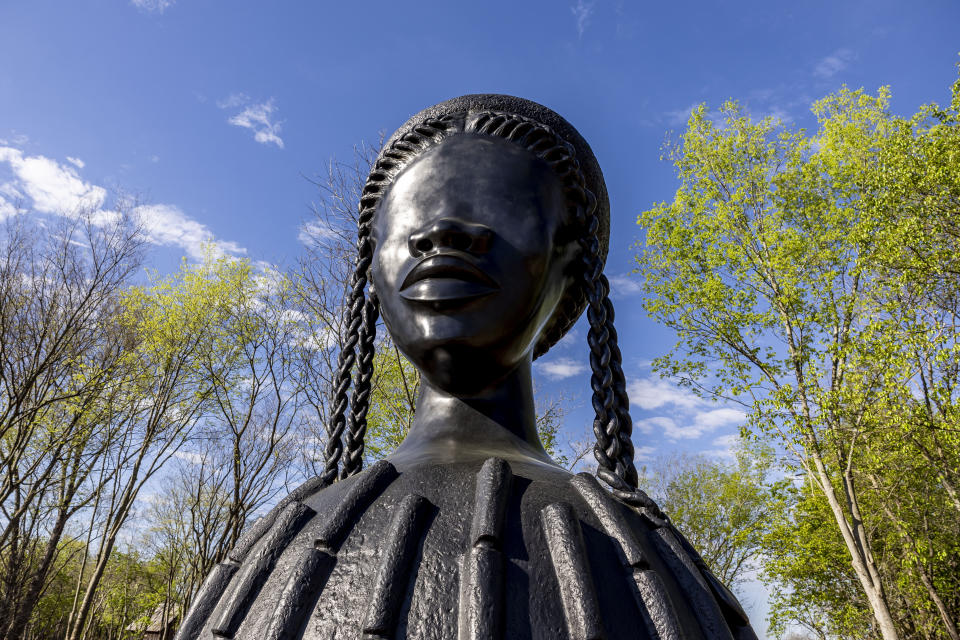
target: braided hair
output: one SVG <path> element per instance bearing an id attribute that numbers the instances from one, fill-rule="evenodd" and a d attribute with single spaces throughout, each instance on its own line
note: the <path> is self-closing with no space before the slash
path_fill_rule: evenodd
<path id="1" fill-rule="evenodd" d="M 332 410 L 327 426 L 328 436 L 322 482 L 330 485 L 338 476 L 345 479 L 361 470 L 373 367 L 373 354 L 379 308 L 375 291 L 367 291 L 373 248 L 370 237 L 375 212 L 388 187 L 417 156 L 455 134 L 470 133 L 504 138 L 526 149 L 548 164 L 561 183 L 569 214 L 569 238 L 576 238 L 580 248 L 575 283 L 568 288 L 534 348 L 534 358 L 541 356 L 571 328 L 586 306 L 588 315 L 592 397 L 595 414 L 593 429 L 597 441 L 593 452 L 598 464 L 598 474 L 622 500 L 662 515 L 650 499 L 637 488 L 637 472 L 633 462 L 632 425 L 608 282 L 603 272 L 607 239 L 606 193 L 596 162 L 583 139 L 561 118 L 541 105 L 507 96 L 465 96 L 423 111 L 391 137 L 371 170 L 360 197 L 358 224 L 357 258 L 345 311 L 346 333 L 338 360 L 338 370 L 334 380 Z M 577 153 L 578 146 L 589 157 L 587 170 L 595 189 L 591 189 Z M 574 146 L 553 129 L 559 127 L 580 144 Z M 504 104 L 521 109 L 496 109 Z M 598 189 L 604 206 L 598 208 Z M 538 116 L 519 115 L 518 110 Z M 353 370 L 352 394 L 348 400 Z"/>

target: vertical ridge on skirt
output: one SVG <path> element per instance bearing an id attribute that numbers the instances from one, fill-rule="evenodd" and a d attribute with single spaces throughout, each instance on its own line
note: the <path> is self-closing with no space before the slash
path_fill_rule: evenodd
<path id="1" fill-rule="evenodd" d="M 732 640 L 732 635 L 727 622 L 705 578 L 670 527 L 662 527 L 649 532 L 648 537 L 659 549 L 660 555 L 681 586 L 698 621 L 705 636 L 719 640 Z"/>
<path id="2" fill-rule="evenodd" d="M 247 612 L 248 608 L 272 570 L 277 559 L 290 541 L 303 525 L 315 512 L 304 504 L 294 501 L 288 505 L 277 518 L 273 526 L 253 550 L 230 585 L 230 590 L 223 598 L 225 605 L 212 629 L 215 635 L 228 638 L 232 638 Z"/>
<path id="3" fill-rule="evenodd" d="M 571 483 L 594 513 L 608 535 L 617 542 L 628 581 L 650 635 L 661 640 L 676 640 L 683 637 L 674 607 L 659 576 L 652 570 L 629 525 L 623 517 L 620 505 L 602 488 L 592 474 L 582 473 L 571 479 Z"/>
<path id="4" fill-rule="evenodd" d="M 315 477 L 306 481 L 286 496 L 269 512 L 260 518 L 242 534 L 237 542 L 228 554 L 228 558 L 238 564 L 242 563 L 252 547 L 266 532 L 273 524 L 281 512 L 292 502 L 298 502 L 308 495 L 318 489 L 323 487 L 323 480 L 319 477 Z"/>
<path id="5" fill-rule="evenodd" d="M 264 640 L 291 640 L 298 637 L 307 616 L 311 610 L 319 593 L 328 579 L 336 560 L 330 553 L 313 548 L 304 548 L 298 558 L 281 593 Z"/>
<path id="6" fill-rule="evenodd" d="M 357 517 L 368 505 L 376 495 L 380 492 L 399 475 L 394 466 L 382 459 L 360 474 L 351 477 L 354 481 L 323 523 L 315 539 L 315 546 L 318 550 L 335 552 L 354 524 Z"/>
<path id="7" fill-rule="evenodd" d="M 200 587 L 188 613 L 176 633 L 174 640 L 196 640 L 199 636 L 207 619 L 216 606 L 227 587 L 231 578 L 239 566 L 231 562 L 224 562 L 216 565 L 211 571 Z"/>
<path id="8" fill-rule="evenodd" d="M 713 573 L 699 554 L 688 540 L 677 530 L 671 526 L 672 533 L 700 571 L 708 585 L 720 604 L 725 616 L 732 626 L 749 626 L 749 619 L 736 597 Z"/>
<path id="9" fill-rule="evenodd" d="M 365 637 L 380 638 L 391 637 L 396 627 L 398 612 L 407 589 L 412 562 L 417 550 L 424 514 L 429 503 L 424 497 L 414 494 L 407 494 L 395 508 L 387 539 L 382 550 L 382 557 L 367 610 L 362 630 Z"/>
<path id="10" fill-rule="evenodd" d="M 512 473 L 508 464 L 500 458 L 489 458 L 483 465 L 477 475 L 473 518 L 470 531 L 470 546 L 464 554 L 461 568 L 458 619 L 458 637 L 462 640 L 492 640 L 502 635 L 503 615 L 503 563 L 501 534 L 506 506 L 512 482 Z"/>
<path id="11" fill-rule="evenodd" d="M 602 640 L 604 636 L 595 587 L 592 579 L 579 523 L 570 505 L 565 503 L 553 503 L 540 510 L 541 524 L 557 579 L 563 610 L 571 640 Z"/>
<path id="12" fill-rule="evenodd" d="M 281 592 L 278 603 L 273 613 L 265 640 L 285 640 L 297 637 L 331 573 L 336 562 L 336 551 L 346 538 L 359 516 L 385 487 L 399 475 L 391 463 L 381 460 L 360 474 L 353 476 L 350 485 L 322 523 L 314 541 L 314 547 L 302 550 Z"/>

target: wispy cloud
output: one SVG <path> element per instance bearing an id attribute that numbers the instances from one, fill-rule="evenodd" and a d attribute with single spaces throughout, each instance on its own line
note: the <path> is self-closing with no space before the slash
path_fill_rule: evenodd
<path id="1" fill-rule="evenodd" d="M 655 447 L 649 446 L 642 446 L 638 447 L 635 447 L 634 454 L 634 461 L 647 461 L 652 460 L 657 451 Z"/>
<path id="2" fill-rule="evenodd" d="M 645 410 L 653 410 L 668 406 L 677 407 L 687 410 L 692 410 L 708 405 L 703 399 L 667 380 L 656 378 L 639 378 L 631 381 L 628 385 L 628 391 L 631 403 Z"/>
<path id="3" fill-rule="evenodd" d="M 698 107 L 700 103 L 693 103 L 684 108 L 665 111 L 663 115 L 668 125 L 673 126 L 685 126 L 690 118 L 692 112 Z"/>
<path id="4" fill-rule="evenodd" d="M 610 293 L 612 297 L 621 298 L 635 295 L 642 292 L 641 276 L 634 274 L 625 273 L 609 277 L 609 281 L 611 290 Z"/>
<path id="5" fill-rule="evenodd" d="M 643 378 L 630 381 L 628 388 L 631 404 L 647 411 L 660 410 L 670 415 L 657 415 L 635 421 L 635 428 L 640 432 L 648 435 L 658 433 L 670 440 L 694 440 L 722 429 L 740 426 L 746 419 L 746 414 L 739 409 L 720 407 L 667 380 L 650 378 Z"/>
<path id="6" fill-rule="evenodd" d="M 848 48 L 842 48 L 835 51 L 829 55 L 818 61 L 814 68 L 813 75 L 819 78 L 828 79 L 847 68 L 856 57 L 855 52 Z"/>
<path id="7" fill-rule="evenodd" d="M 184 461 L 190 464 L 198 465 L 204 463 L 207 458 L 203 455 L 198 453 L 180 450 L 174 453 L 174 457 Z"/>
<path id="8" fill-rule="evenodd" d="M 176 206 L 168 204 L 140 205 L 134 209 L 134 216 L 141 225 L 146 239 L 153 244 L 182 248 L 191 259 L 199 261 L 203 259 L 209 246 L 217 253 L 243 254 L 247 251 L 235 242 L 218 240 L 207 226 L 189 217 Z"/>
<path id="9" fill-rule="evenodd" d="M 312 246 L 321 245 L 332 240 L 339 238 L 340 236 L 333 228 L 317 220 L 310 220 L 301 225 L 298 235 L 298 240 L 303 244 L 307 246 Z"/>
<path id="10" fill-rule="evenodd" d="M 25 145 L 29 140 L 28 136 L 14 132 L 12 132 L 9 138 L 0 138 L 0 146 L 16 146 L 21 147 Z"/>
<path id="11" fill-rule="evenodd" d="M 241 93 L 232 95 L 225 100 L 218 102 L 218 106 L 222 109 L 234 109 L 242 107 L 241 111 L 228 118 L 228 123 L 252 131 L 256 141 L 262 144 L 273 144 L 280 148 L 284 148 L 284 142 L 280 136 L 281 122 L 276 117 L 277 110 L 273 98 L 261 103 L 254 102 L 246 95 Z"/>
<path id="12" fill-rule="evenodd" d="M 8 146 L 0 146 L 0 219 L 15 214 L 18 205 L 25 210 L 44 215 L 74 217 L 85 214 L 96 224 L 106 224 L 116 219 L 117 213 L 106 207 L 108 194 L 106 189 L 83 179 L 78 171 L 85 163 L 69 155 L 65 163 L 40 155 L 27 155 L 22 150 Z M 215 251 L 234 254 L 246 253 L 244 248 L 233 242 L 218 240 L 207 226 L 191 218 L 177 207 L 170 204 L 139 205 L 132 210 L 133 217 L 141 226 L 145 239 L 152 244 L 179 247 L 192 259 L 198 260 L 203 257 L 207 245 L 216 245 Z"/>
<path id="13" fill-rule="evenodd" d="M 163 13 L 175 3 L 175 0 L 131 0 L 131 4 L 135 6 L 142 11 L 156 13 Z"/>
<path id="14" fill-rule="evenodd" d="M 706 452 L 709 456 L 731 460 L 735 458 L 736 454 L 736 448 L 740 441 L 740 435 L 736 433 L 732 434 L 724 435 L 715 438 L 711 443 L 715 448 Z"/>
<path id="15" fill-rule="evenodd" d="M 554 348 L 566 349 L 575 345 L 580 341 L 581 337 L 580 332 L 572 328 L 557 342 Z"/>
<path id="16" fill-rule="evenodd" d="M 576 4 L 571 7 L 571 11 L 575 18 L 578 35 L 578 39 L 582 37 L 588 25 L 594 9 L 594 2 L 586 2 L 583 0 L 577 0 Z"/>
<path id="17" fill-rule="evenodd" d="M 571 358 L 558 358 L 554 360 L 545 362 L 536 362 L 536 368 L 549 378 L 557 380 L 569 378 L 584 373 L 587 369 L 586 365 Z"/>
<path id="18" fill-rule="evenodd" d="M 734 410 L 719 409 L 712 412 L 697 412 L 691 416 L 676 419 L 664 416 L 658 416 L 637 421 L 637 427 L 641 433 L 649 434 L 654 433 L 661 433 L 668 439 L 673 441 L 698 439 L 723 427 L 737 427 L 745 420 L 745 413 Z M 731 413 L 715 413 L 729 411 Z"/>

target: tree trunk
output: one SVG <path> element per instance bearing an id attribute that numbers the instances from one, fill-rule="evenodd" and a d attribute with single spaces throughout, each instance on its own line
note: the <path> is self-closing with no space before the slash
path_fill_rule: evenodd
<path id="1" fill-rule="evenodd" d="M 899 636 L 881 585 L 878 579 L 879 573 L 869 551 L 869 542 L 864 538 L 856 538 L 850 526 L 821 457 L 816 451 L 808 449 L 817 471 L 818 482 L 832 512 L 850 555 L 854 570 L 867 598 L 883 640 L 899 640 Z M 856 505 L 856 495 L 847 495 L 848 500 Z"/>
<path id="2" fill-rule="evenodd" d="M 69 515 L 69 509 L 62 504 L 53 528 L 50 533 L 43 556 L 33 575 L 29 581 L 29 585 L 7 629 L 6 640 L 20 640 L 26 629 L 35 607 L 38 601 L 51 566 L 57 553 L 57 548 Z"/>

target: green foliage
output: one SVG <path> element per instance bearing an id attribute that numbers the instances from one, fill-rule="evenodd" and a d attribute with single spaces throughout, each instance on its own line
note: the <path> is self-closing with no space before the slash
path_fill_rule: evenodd
<path id="1" fill-rule="evenodd" d="M 366 456 L 373 460 L 382 459 L 391 453 L 403 440 L 412 425 L 420 382 L 419 372 L 387 338 L 382 340 L 374 357 L 374 377 L 372 385 L 366 442 Z"/>
<path id="2" fill-rule="evenodd" d="M 777 591 L 777 619 L 801 616 L 800 606 L 818 580 L 828 584 L 851 572 L 854 578 L 818 602 L 831 635 L 852 635 L 866 606 L 883 638 L 922 632 L 926 637 L 956 637 L 956 585 L 942 573 L 943 562 L 956 567 L 956 546 L 931 531 L 960 532 L 960 433 L 954 428 L 960 415 L 960 145 L 960 80 L 956 81 L 948 108 L 931 103 L 906 119 L 889 112 L 890 92 L 884 87 L 875 94 L 844 88 L 812 105 L 819 129 L 811 135 L 770 118 L 755 122 L 736 101 L 723 104 L 715 120 L 703 105 L 694 110 L 680 142 L 668 150 L 682 182 L 672 202 L 659 203 L 639 217 L 647 238 L 638 259 L 649 314 L 677 332 L 676 347 L 655 362 L 657 369 L 706 395 L 735 399 L 749 406 L 749 431 L 784 448 L 791 466 L 803 475 L 808 490 L 790 527 L 783 528 L 781 549 L 798 536 L 839 540 L 842 552 L 819 555 L 831 562 L 781 562 L 769 571 L 790 586 Z M 815 515 L 834 527 L 833 532 L 809 527 Z M 850 584 L 860 584 L 860 600 L 849 593 Z M 817 555 L 795 543 L 797 556 Z"/>
<path id="3" fill-rule="evenodd" d="M 652 494 L 671 519 L 699 552 L 713 572 L 727 585 L 736 588 L 745 578 L 746 574 L 758 568 L 758 560 L 771 524 L 786 506 L 788 482 L 771 477 L 775 462 L 772 449 L 756 447 L 752 450 L 742 443 L 736 451 L 735 460 L 730 463 L 699 457 L 675 457 L 659 461 L 653 468 L 643 467 L 641 485 Z"/>
<path id="4" fill-rule="evenodd" d="M 822 638 L 872 639 L 878 637 L 872 629 L 872 613 L 848 559 L 848 554 L 825 500 L 805 484 L 801 488 L 791 487 L 784 502 L 789 508 L 773 512 L 768 531 L 763 541 L 763 580 L 771 591 L 769 629 L 776 637 L 782 637 L 790 626 L 800 624 Z"/>

